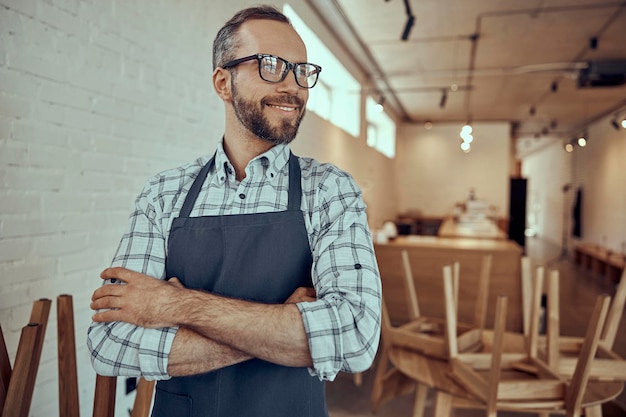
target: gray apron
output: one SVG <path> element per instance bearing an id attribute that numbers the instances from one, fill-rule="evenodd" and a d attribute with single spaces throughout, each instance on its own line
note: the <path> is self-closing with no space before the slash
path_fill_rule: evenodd
<path id="1" fill-rule="evenodd" d="M 283 303 L 297 287 L 312 287 L 311 272 L 312 258 L 303 214 L 300 209 L 301 197 L 301 175 L 297 156 L 289 155 L 289 202 L 287 211 L 266 213 L 217 216 L 189 217 L 201 187 L 214 162 L 214 157 L 203 167 L 188 193 L 178 218 L 174 218 L 169 237 L 166 276 L 179 278 L 185 287 L 204 290 L 217 294 L 262 303 Z M 311 377 L 306 368 L 287 367 L 255 359 L 207 373 L 186 377 L 178 377 L 158 382 L 152 416 L 157 417 L 318 417 L 327 416 L 324 383 L 315 377 Z"/>

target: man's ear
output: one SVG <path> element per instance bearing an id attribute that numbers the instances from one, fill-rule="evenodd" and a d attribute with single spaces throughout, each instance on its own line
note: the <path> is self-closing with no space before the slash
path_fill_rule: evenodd
<path id="1" fill-rule="evenodd" d="M 214 89 L 219 97 L 223 100 L 230 100 L 232 96 L 231 93 L 231 72 L 223 68 L 218 67 L 215 70 L 212 77 L 213 85 Z"/>

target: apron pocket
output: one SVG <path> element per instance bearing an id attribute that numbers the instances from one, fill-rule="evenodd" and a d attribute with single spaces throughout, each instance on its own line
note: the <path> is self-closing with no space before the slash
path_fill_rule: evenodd
<path id="1" fill-rule="evenodd" d="M 171 393 L 162 389 L 157 386 L 153 408 L 152 417 L 170 417 L 174 416 L 187 417 L 192 417 L 192 404 L 193 406 L 192 398 L 188 396 Z"/>

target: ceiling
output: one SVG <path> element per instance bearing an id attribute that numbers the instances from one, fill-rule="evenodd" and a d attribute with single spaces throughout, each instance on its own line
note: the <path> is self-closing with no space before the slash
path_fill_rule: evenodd
<path id="1" fill-rule="evenodd" d="M 387 107 L 403 121 L 417 123 L 499 121 L 511 122 L 516 138 L 571 137 L 583 132 L 587 125 L 607 115 L 626 116 L 626 85 L 579 87 L 578 77 L 586 72 L 607 74 L 615 72 L 626 78 L 626 1 L 594 0 L 307 0 L 370 78 L 372 86 L 370 92 L 376 97 L 383 96 Z M 414 24 L 409 28 L 406 41 L 401 38 L 407 26 L 409 13 L 414 16 Z M 623 62 L 616 64 L 606 63 L 615 60 Z"/>

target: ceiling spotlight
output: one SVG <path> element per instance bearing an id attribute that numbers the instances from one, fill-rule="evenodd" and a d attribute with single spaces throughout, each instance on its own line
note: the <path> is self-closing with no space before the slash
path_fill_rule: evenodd
<path id="1" fill-rule="evenodd" d="M 578 145 L 581 147 L 585 147 L 587 143 L 587 141 L 585 137 L 584 136 L 580 136 L 577 140 Z"/>
<path id="2" fill-rule="evenodd" d="M 620 129 L 620 125 L 617 120 L 615 118 L 611 120 L 611 124 L 614 128 L 614 129 L 619 131 Z"/>
<path id="3" fill-rule="evenodd" d="M 451 84 L 450 89 L 452 92 L 456 92 L 458 89 L 459 88 L 457 84 Z"/>
<path id="4" fill-rule="evenodd" d="M 460 148 L 466 153 L 470 152 L 471 148 L 471 145 L 467 142 L 463 141 L 460 145 Z"/>
<path id="5" fill-rule="evenodd" d="M 442 90 L 442 94 L 439 105 L 440 108 L 444 108 L 446 104 L 447 100 L 447 92 L 446 90 Z"/>
<path id="6" fill-rule="evenodd" d="M 433 125 L 434 124 L 430 121 L 426 121 L 424 124 L 424 128 L 427 130 L 428 130 L 432 129 Z"/>
<path id="7" fill-rule="evenodd" d="M 461 130 L 461 134 L 470 134 L 474 131 L 473 130 L 472 126 L 468 123 L 469 124 L 464 125 Z"/>
<path id="8" fill-rule="evenodd" d="M 572 144 L 568 142 L 564 146 L 565 151 L 569 153 L 573 152 L 574 148 Z"/>
<path id="9" fill-rule="evenodd" d="M 621 123 L 622 128 L 626 129 L 626 118 L 625 118 L 621 121 L 620 125 Z"/>
<path id="10" fill-rule="evenodd" d="M 553 81 L 551 85 L 551 91 L 555 93 L 558 91 L 558 83 L 555 81 Z"/>

